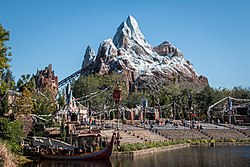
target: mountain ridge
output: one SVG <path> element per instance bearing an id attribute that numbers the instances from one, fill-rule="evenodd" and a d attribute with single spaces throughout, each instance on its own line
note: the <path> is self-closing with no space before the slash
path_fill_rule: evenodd
<path id="1" fill-rule="evenodd" d="M 156 84 L 158 79 L 166 83 L 171 83 L 175 79 L 180 86 L 190 86 L 199 88 L 203 88 L 209 85 L 206 77 L 198 74 L 194 69 L 192 63 L 184 58 L 183 53 L 169 42 L 165 41 L 157 46 L 153 47 L 147 42 L 143 34 L 140 30 L 138 23 L 133 16 L 129 15 L 127 19 L 119 25 L 113 39 L 105 39 L 99 46 L 97 55 L 92 47 L 88 46 L 85 53 L 82 68 L 87 68 L 82 73 L 82 75 L 87 75 L 95 73 L 102 75 L 114 72 L 122 73 L 126 78 L 127 86 L 129 90 L 134 90 L 140 87 L 139 83 L 144 83 L 148 80 L 154 80 Z"/>

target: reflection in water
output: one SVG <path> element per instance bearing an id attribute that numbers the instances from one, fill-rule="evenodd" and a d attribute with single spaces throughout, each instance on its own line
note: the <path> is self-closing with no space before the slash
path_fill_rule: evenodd
<path id="1" fill-rule="evenodd" d="M 64 160 L 66 161 L 60 160 L 61 161 L 49 160 L 42 160 L 39 162 L 27 164 L 26 163 L 25 167 L 112 167 L 110 160 L 102 160 L 84 161 L 70 161 Z"/>
<path id="2" fill-rule="evenodd" d="M 147 155 L 139 157 L 132 159 L 112 159 L 112 167 L 118 167 L 122 166 L 129 167 L 159 167 L 184 167 L 182 166 L 191 167 L 213 167 L 217 166 L 234 167 L 241 167 L 250 166 L 250 147 L 239 147 L 233 146 L 223 147 L 218 146 L 214 147 L 206 146 L 198 147 L 200 146 L 195 146 L 186 148 L 169 151 L 152 155 Z"/>
<path id="3" fill-rule="evenodd" d="M 207 146 L 199 147 L 199 146 L 192 147 L 175 150 L 165 152 L 152 155 L 147 155 L 134 158 L 113 159 L 105 161 L 42 161 L 38 163 L 26 165 L 24 166 L 29 167 L 33 166 L 38 167 L 107 167 L 142 167 L 164 167 L 164 166 L 168 167 L 172 166 L 179 167 L 187 166 L 198 167 L 212 167 L 216 166 L 235 167 L 241 167 L 250 166 L 250 147 L 241 147 L 231 146 L 223 147 L 217 146 L 213 147 Z"/>

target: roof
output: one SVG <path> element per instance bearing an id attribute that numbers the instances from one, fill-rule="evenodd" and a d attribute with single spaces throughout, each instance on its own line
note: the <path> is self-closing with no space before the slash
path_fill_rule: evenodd
<path id="1" fill-rule="evenodd" d="M 76 137 L 97 137 L 101 136 L 101 133 L 97 131 L 98 132 L 89 131 L 89 132 L 77 134 L 79 135 Z"/>

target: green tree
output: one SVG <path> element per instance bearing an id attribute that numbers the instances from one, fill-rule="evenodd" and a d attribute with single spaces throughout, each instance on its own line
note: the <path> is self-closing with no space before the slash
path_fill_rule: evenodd
<path id="1" fill-rule="evenodd" d="M 2 81 L 6 83 L 8 88 L 11 90 L 13 90 L 15 85 L 14 78 L 14 77 L 10 69 L 8 68 L 5 73 L 3 73 L 2 77 Z"/>
<path id="2" fill-rule="evenodd" d="M 236 98 L 243 99 L 250 99 L 250 89 L 248 88 L 244 88 L 241 86 L 237 86 L 239 87 L 234 87 L 232 91 L 231 92 L 231 96 Z"/>
<path id="3" fill-rule="evenodd" d="M 17 96 L 15 102 L 13 109 L 14 113 L 21 114 L 31 114 L 33 112 L 34 108 L 32 94 L 32 92 L 25 87 L 24 88 L 22 92 L 22 95 Z"/>
<path id="4" fill-rule="evenodd" d="M 57 106 L 56 102 L 49 91 L 41 93 L 36 88 L 35 79 L 34 75 L 27 74 L 25 75 L 21 75 L 21 77 L 18 81 L 17 83 L 17 87 L 20 92 L 22 92 L 22 95 L 17 97 L 16 99 L 15 108 L 15 112 L 20 113 L 24 113 L 29 114 L 33 113 L 34 114 L 52 114 L 57 110 Z"/>
<path id="5" fill-rule="evenodd" d="M 10 121 L 9 119 L 5 118 L 0 118 L 0 139 L 1 139 L 8 142 L 8 146 L 11 150 L 12 152 L 19 153 L 21 152 L 21 149 L 19 143 L 24 135 L 21 122 L 19 121 Z"/>
<path id="6" fill-rule="evenodd" d="M 213 88 L 212 88 L 208 86 L 209 87 L 207 87 L 200 92 L 196 94 L 194 98 L 196 102 L 197 103 L 199 108 L 204 111 L 208 109 L 209 106 L 213 104 L 214 100 L 213 97 L 214 99 L 214 92 Z"/>
<path id="7" fill-rule="evenodd" d="M 181 89 L 177 84 L 173 83 L 170 84 L 165 86 L 161 88 L 161 96 L 160 98 L 162 102 L 159 104 L 168 106 L 168 107 L 164 112 L 164 110 L 161 112 L 165 113 L 161 115 L 166 115 L 170 116 L 170 115 L 174 116 L 174 117 L 179 119 L 180 117 L 180 108 L 182 105 L 181 101 L 182 95 Z"/>
<path id="8" fill-rule="evenodd" d="M 5 73 L 2 76 L 2 80 L 4 84 L 5 82 L 6 87 L 10 90 L 13 90 L 14 89 L 15 81 L 14 83 L 14 78 L 11 71 L 9 70 L 11 69 L 7 69 Z M 9 92 L 5 92 L 5 94 L 1 96 L 0 94 L 0 116 L 3 115 L 3 114 L 8 112 L 10 108 L 10 105 L 8 100 L 9 94 Z"/>
<path id="9" fill-rule="evenodd" d="M 35 86 L 35 80 L 34 76 L 32 76 L 29 74 L 26 75 L 21 75 L 21 77 L 17 82 L 17 87 L 20 92 L 22 92 L 24 88 L 25 87 L 31 91 L 34 91 L 35 89 L 36 84 Z"/>
<path id="10" fill-rule="evenodd" d="M 9 64 L 10 60 L 11 52 L 9 52 L 10 46 L 9 48 L 6 44 L 7 41 L 9 41 L 9 32 L 5 30 L 1 24 L 0 25 L 0 97 L 4 96 L 5 93 L 8 88 L 8 84 L 3 80 L 3 76 L 5 72 L 10 66 Z"/>
<path id="11" fill-rule="evenodd" d="M 55 113 L 57 109 L 57 105 L 55 100 L 53 98 L 50 92 L 48 91 L 43 93 L 36 91 L 37 92 L 33 92 L 33 97 L 32 95 L 33 100 L 33 104 L 34 108 L 32 112 L 33 114 L 44 115 L 54 114 Z"/>
<path id="12" fill-rule="evenodd" d="M 6 94 L 8 89 L 13 89 L 14 85 L 14 79 L 11 72 L 9 68 L 10 66 L 9 64 L 10 60 L 11 52 L 9 52 L 10 46 L 9 48 L 6 44 L 7 41 L 9 41 L 9 32 L 5 30 L 1 24 L 0 25 L 0 116 L 7 112 L 9 107 L 8 102 L 8 95 Z"/>
<path id="13" fill-rule="evenodd" d="M 66 104 L 65 97 L 65 92 L 63 91 L 64 92 L 59 92 L 59 96 L 58 97 L 57 102 L 59 106 L 59 110 L 60 109 L 64 108 Z"/>
<path id="14" fill-rule="evenodd" d="M 0 117 L 4 115 L 4 114 L 8 112 L 9 107 L 8 102 L 8 96 L 7 95 L 2 97 L 0 95 Z"/>
<path id="15" fill-rule="evenodd" d="M 122 75 L 118 74 L 105 75 L 91 74 L 93 75 L 86 76 L 82 76 L 80 77 L 72 83 L 73 96 L 78 99 L 81 103 L 87 106 L 87 103 L 91 104 L 91 108 L 98 110 L 103 110 L 104 103 L 106 104 L 108 108 L 114 104 L 112 103 L 114 103 L 112 98 L 113 88 L 114 87 L 116 82 L 118 81 L 119 83 L 123 88 L 122 87 L 124 99 L 127 95 L 127 90 L 126 86 L 123 81 Z"/>
<path id="16" fill-rule="evenodd" d="M 9 41 L 9 32 L 5 30 L 1 24 L 0 25 L 0 76 L 2 76 L 4 72 L 4 70 L 8 69 L 10 67 L 8 63 L 10 62 L 10 60 L 11 52 L 9 52 L 10 46 L 9 48 L 6 44 L 7 41 Z"/>
<path id="17" fill-rule="evenodd" d="M 123 105 L 129 108 L 135 108 L 136 106 L 140 106 L 142 102 L 142 100 L 143 94 L 140 92 L 130 92 L 127 97 L 125 97 L 122 101 L 122 105 Z"/>

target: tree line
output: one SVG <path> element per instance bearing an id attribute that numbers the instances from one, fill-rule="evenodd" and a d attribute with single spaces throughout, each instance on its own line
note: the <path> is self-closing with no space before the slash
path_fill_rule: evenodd
<path id="1" fill-rule="evenodd" d="M 77 80 L 73 81 L 72 85 L 73 93 L 74 97 L 80 99 L 82 104 L 91 104 L 92 109 L 100 110 L 100 111 L 104 109 L 104 105 L 108 109 L 114 108 L 114 102 L 112 98 L 112 92 L 116 82 L 118 81 L 123 87 L 123 98 L 120 105 L 129 108 L 134 108 L 142 106 L 142 98 L 147 99 L 149 108 L 150 107 L 160 108 L 161 113 L 161 117 L 168 118 L 170 117 L 178 119 L 185 118 L 190 118 L 187 116 L 190 110 L 194 112 L 198 113 L 201 118 L 206 119 L 207 110 L 209 106 L 222 99 L 229 96 L 240 99 L 250 99 L 250 88 L 245 88 L 241 86 L 234 87 L 233 89 L 218 89 L 208 86 L 201 90 L 194 89 L 181 87 L 175 82 L 166 85 L 162 85 L 156 89 L 152 86 L 146 86 L 142 89 L 132 92 L 128 92 L 124 81 L 124 77 L 120 74 L 113 74 L 109 75 L 101 76 L 97 74 L 91 74 L 93 75 L 79 77 Z M 92 99 L 82 98 L 94 92 L 97 92 L 102 90 L 107 87 L 112 87 L 109 90 Z"/>

